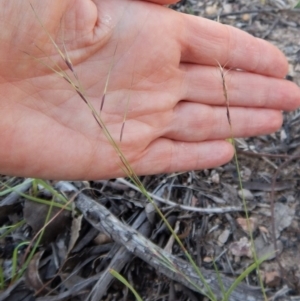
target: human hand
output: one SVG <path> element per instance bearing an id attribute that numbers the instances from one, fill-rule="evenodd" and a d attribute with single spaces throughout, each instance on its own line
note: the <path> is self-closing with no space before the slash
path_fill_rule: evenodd
<path id="1" fill-rule="evenodd" d="M 231 69 L 226 76 L 234 137 L 244 137 L 270 133 L 279 128 L 282 121 L 281 110 L 292 110 L 300 105 L 300 92 L 296 85 L 283 79 L 287 71 L 287 63 L 281 52 L 267 42 L 253 37 L 237 29 L 197 17 L 178 13 L 159 5 L 143 1 L 121 0 L 64 0 L 46 0 L 42 1 L 34 0 L 32 4 L 44 25 L 59 46 L 63 49 L 63 41 L 87 96 L 95 107 L 99 109 L 110 65 L 114 61 L 105 102 L 101 115 L 113 137 L 118 143 L 128 97 L 130 99 L 123 137 L 120 147 L 136 173 L 141 175 L 208 168 L 223 164 L 230 160 L 233 154 L 233 146 L 225 141 L 231 134 L 226 115 L 226 104 L 223 94 L 222 81 L 217 62 Z M 32 57 L 37 58 L 52 65 L 47 56 L 66 69 L 65 65 L 34 15 L 27 1 L 8 1 L 0 11 L 0 26 L 5 29 L 0 32 L 0 130 L 1 136 L 0 157 L 0 172 L 4 174 L 55 179 L 96 179 L 123 176 L 119 159 L 84 103 L 67 82 Z M 162 5 L 170 1 L 158 0 Z M 62 16 L 65 26 L 61 25 Z"/>

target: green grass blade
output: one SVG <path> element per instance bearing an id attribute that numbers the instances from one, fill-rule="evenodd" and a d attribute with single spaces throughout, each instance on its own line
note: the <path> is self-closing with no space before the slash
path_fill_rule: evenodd
<path id="1" fill-rule="evenodd" d="M 113 276 L 126 286 L 134 295 L 137 301 L 143 301 L 142 299 L 136 291 L 128 281 L 120 274 L 116 271 L 112 269 L 111 268 L 110 272 Z"/>
<path id="2" fill-rule="evenodd" d="M 4 233 L 0 235 L 0 239 L 4 238 L 5 237 L 13 231 L 19 227 L 20 227 L 25 224 L 25 220 L 22 220 L 17 223 L 13 225 L 5 227 L 1 227 L 0 230 L 4 230 L 7 229 Z"/>
<path id="3" fill-rule="evenodd" d="M 255 262 L 249 266 L 246 270 L 244 270 L 242 274 L 241 274 L 236 278 L 234 282 L 228 290 L 225 295 L 223 300 L 225 301 L 229 300 L 230 295 L 243 279 L 248 275 L 266 260 L 270 255 L 271 254 L 268 254 L 259 259 L 257 259 L 257 262 Z M 258 272 L 259 274 L 259 271 Z"/>
<path id="4" fill-rule="evenodd" d="M 5 284 L 4 273 L 2 266 L 2 262 L 1 261 L 0 268 L 0 290 L 3 290 L 5 288 Z"/>
<path id="5" fill-rule="evenodd" d="M 12 282 L 14 281 L 16 276 L 17 276 L 18 259 L 18 254 L 19 248 L 25 245 L 29 245 L 31 243 L 28 241 L 24 241 L 26 242 L 21 242 L 21 243 L 17 245 L 13 252 L 12 261 L 12 269 L 11 276 Z"/>
<path id="6" fill-rule="evenodd" d="M 61 201 L 65 204 L 68 202 L 68 199 L 60 193 L 57 191 L 50 185 L 45 181 L 40 179 L 35 179 L 36 183 L 41 185 L 42 186 L 47 190 L 55 197 Z"/>
<path id="7" fill-rule="evenodd" d="M 45 200 L 40 198 L 31 196 L 27 194 L 21 193 L 19 193 L 20 195 L 29 200 L 42 204 L 49 206 L 51 205 L 52 201 Z M 72 211 L 72 210 L 71 206 L 67 206 L 67 207 L 63 204 L 62 204 L 55 202 L 54 201 L 53 206 L 58 208 L 63 209 L 70 211 Z"/>
<path id="8" fill-rule="evenodd" d="M 13 187 L 9 187 L 8 184 L 6 184 L 2 182 L 1 182 L 4 187 L 8 187 L 4 190 L 0 191 L 0 197 L 3 196 L 4 196 L 12 192 L 18 192 L 18 188 L 19 190 L 22 186 L 26 186 L 29 183 L 33 181 L 34 180 L 29 178 L 27 179 L 20 184 L 17 185 Z"/>

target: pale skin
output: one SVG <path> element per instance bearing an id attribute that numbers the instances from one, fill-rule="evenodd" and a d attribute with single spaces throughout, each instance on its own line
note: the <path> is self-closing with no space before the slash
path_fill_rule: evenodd
<path id="1" fill-rule="evenodd" d="M 108 128 L 133 168 L 139 175 L 163 173 L 209 168 L 224 164 L 233 157 L 233 146 L 224 139 L 231 136 L 226 114 L 226 102 L 223 95 L 222 79 L 218 63 L 231 70 L 225 76 L 230 104 L 230 111 L 234 137 L 246 137 L 275 132 L 282 124 L 282 110 L 294 110 L 300 105 L 300 91 L 296 85 L 283 79 L 287 73 L 288 65 L 286 59 L 278 49 L 263 40 L 257 39 L 237 29 L 204 19 L 175 12 L 163 6 L 171 1 L 156 0 L 156 4 L 145 1 L 121 0 L 43 0 L 31 0 L 32 5 L 47 30 L 62 49 L 64 44 L 88 98 L 98 111 L 111 64 L 113 63 L 105 102 L 101 115 Z M 33 57 L 53 65 L 46 56 L 50 57 L 62 67 L 67 69 L 36 18 L 28 2 L 23 0 L 6 1 L 0 10 L 0 131 L 1 138 L 0 155 L 0 173 L 11 175 L 52 179 L 100 179 L 124 176 L 118 157 L 84 103 L 66 81 L 37 61 Z M 128 98 L 129 104 L 122 142 L 118 142 Z"/>

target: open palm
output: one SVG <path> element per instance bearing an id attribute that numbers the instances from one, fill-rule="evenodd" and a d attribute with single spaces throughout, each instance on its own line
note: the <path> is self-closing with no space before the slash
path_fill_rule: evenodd
<path id="1" fill-rule="evenodd" d="M 223 85 L 218 63 L 231 69 L 226 76 L 233 132 L 236 137 L 264 134 L 275 130 L 282 124 L 281 110 L 291 110 L 300 105 L 300 93 L 298 87 L 283 79 L 287 69 L 286 59 L 276 48 L 239 30 L 207 20 L 175 12 L 160 5 L 144 1 L 122 0 L 67 0 L 35 1 L 31 2 L 44 26 L 62 50 L 66 49 L 87 97 L 99 112 L 108 74 L 109 81 L 101 116 L 135 171 L 139 174 L 150 174 L 213 167 L 227 162 L 233 155 L 232 146 L 224 140 L 231 136 L 226 114 L 226 103 L 223 93 Z M 43 64 L 56 68 L 54 62 L 67 71 L 66 66 L 35 16 L 27 1 L 15 0 L 0 12 L 0 24 L 5 30 L 0 33 L 0 130 L 1 136 L 0 157 L 0 173 L 58 179 L 95 179 L 116 177 L 123 175 L 118 157 L 84 103 L 68 83 Z M 119 140 L 125 112 L 126 120 L 121 143 Z"/>

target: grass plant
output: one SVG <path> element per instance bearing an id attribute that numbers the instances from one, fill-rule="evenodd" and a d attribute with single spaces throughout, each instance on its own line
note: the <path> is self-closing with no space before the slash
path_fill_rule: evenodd
<path id="1" fill-rule="evenodd" d="M 235 144 L 233 132 L 233 128 L 230 116 L 230 105 L 228 91 L 225 77 L 226 73 L 223 67 L 218 63 L 221 77 L 222 81 L 223 92 L 224 98 L 226 102 L 226 106 L 227 118 L 230 129 L 231 137 L 232 144 L 234 148 L 234 160 L 237 171 L 239 187 L 241 192 L 241 196 L 245 214 L 248 232 L 250 238 L 251 246 L 251 252 L 254 259 L 254 263 L 257 271 L 257 274 L 262 292 L 265 300 L 269 300 L 266 295 L 264 286 L 259 270 L 260 264 L 265 260 L 259 260 L 256 253 L 253 236 L 252 231 L 251 223 L 250 222 L 248 209 L 244 194 L 242 181 L 238 157 Z M 240 283 L 241 282 L 237 280 L 240 278 L 237 278 L 236 282 Z M 232 286 L 237 287 L 235 282 Z M 230 293 L 233 290 L 229 289 Z"/>
<path id="2" fill-rule="evenodd" d="M 37 250 L 39 246 L 44 233 L 46 227 L 49 221 L 53 207 L 54 202 L 54 198 L 53 197 L 50 203 L 44 225 L 41 229 L 35 236 L 32 240 L 31 242 L 23 242 L 18 245 L 14 250 L 13 255 L 13 269 L 11 277 L 11 283 L 12 283 L 20 278 L 24 273 Z M 17 269 L 18 257 L 18 251 L 20 247 L 26 245 L 28 245 L 19 269 Z M 31 245 L 32 249 L 30 250 Z"/>
<path id="3" fill-rule="evenodd" d="M 202 281 L 205 287 L 205 292 L 195 284 L 194 285 L 201 293 L 205 295 L 211 300 L 216 301 L 216 298 L 207 282 L 204 278 L 200 270 L 169 223 L 159 208 L 150 196 L 141 181 L 122 152 L 117 142 L 114 140 L 101 117 L 101 112 L 104 104 L 110 77 L 110 73 L 113 67 L 113 59 L 112 61 L 110 69 L 108 73 L 100 106 L 100 111 L 99 113 L 89 100 L 78 78 L 73 65 L 66 51 L 66 54 L 60 49 L 43 24 L 32 5 L 31 6 L 38 21 L 45 32 L 48 35 L 49 39 L 73 76 L 72 77 L 48 56 L 49 61 L 51 61 L 55 67 L 52 67 L 48 64 L 34 57 L 27 53 L 27 54 L 47 67 L 60 77 L 69 83 L 74 90 L 84 102 L 90 110 L 93 117 L 109 142 L 116 152 L 120 160 L 120 167 L 124 172 L 139 189 L 141 192 L 153 206 L 172 234 L 183 251 L 189 262 L 191 263 L 199 277 Z M 122 132 L 119 137 L 122 138 Z M 117 46 L 116 45 L 115 51 L 116 53 Z M 179 272 L 174 266 L 173 268 Z M 123 126 L 125 123 L 124 119 Z"/>
<path id="4" fill-rule="evenodd" d="M 7 187 L 7 182 L 1 184 L 6 188 L 0 192 L 2 196 L 6 195 L 12 192 L 15 192 L 26 199 L 34 202 L 48 206 L 48 210 L 43 227 L 38 232 L 31 241 L 24 241 L 18 244 L 13 251 L 12 260 L 12 268 L 10 285 L 22 277 L 39 246 L 44 234 L 45 229 L 52 220 L 63 210 L 71 211 L 71 201 L 66 199 L 65 196 L 58 192 L 50 185 L 46 181 L 38 179 L 28 179 L 32 185 L 31 195 L 29 194 L 20 192 L 19 189 L 22 185 L 27 184 L 27 180 L 13 187 Z M 7 226 L 0 228 L 4 232 L 0 235 L 0 239 L 4 238 L 26 223 L 24 219 L 13 225 Z M 53 196 L 51 200 L 46 200 L 37 196 L 37 195 L 40 190 L 38 187 L 49 191 Z M 5 288 L 5 279 L 3 272 L 2 266 L 0 266 L 0 288 Z M 51 213 L 54 206 L 61 209 L 54 217 L 50 219 Z M 20 249 L 26 245 L 27 247 L 23 256 Z"/>

